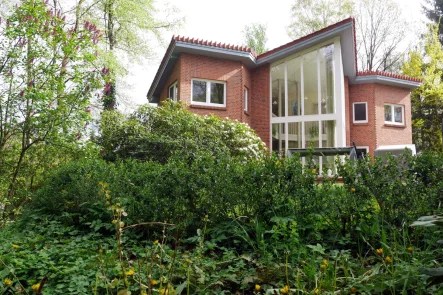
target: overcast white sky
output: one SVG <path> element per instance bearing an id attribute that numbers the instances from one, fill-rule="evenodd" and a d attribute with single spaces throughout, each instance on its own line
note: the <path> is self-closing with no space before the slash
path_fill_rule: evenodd
<path id="1" fill-rule="evenodd" d="M 156 0 L 156 6 L 160 8 L 169 3 L 177 7 L 181 14 L 186 20 L 183 26 L 177 31 L 164 34 L 165 45 L 167 46 L 173 34 L 239 45 L 242 43 L 242 31 L 246 25 L 259 22 L 267 24 L 268 48 L 274 48 L 291 41 L 287 34 L 286 29 L 290 21 L 290 11 L 291 3 L 298 0 L 275 0 L 271 1 L 249 0 L 229 0 L 219 1 L 197 0 Z M 130 69 L 130 74 L 127 78 L 127 88 L 125 92 L 132 107 L 136 104 L 147 103 L 146 95 L 167 47 L 156 46 L 154 50 L 155 56 L 149 63 L 142 65 L 133 65 Z M 397 0 L 408 18 L 413 19 L 417 25 L 423 22 L 421 4 L 423 0 Z"/>

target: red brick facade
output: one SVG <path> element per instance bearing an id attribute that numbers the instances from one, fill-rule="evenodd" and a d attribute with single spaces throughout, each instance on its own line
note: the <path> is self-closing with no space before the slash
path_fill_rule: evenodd
<path id="1" fill-rule="evenodd" d="M 204 115 L 213 114 L 223 118 L 228 117 L 249 124 L 270 148 L 270 65 L 268 64 L 251 70 L 239 61 L 215 58 L 206 56 L 182 53 L 176 63 L 161 92 L 160 101 L 165 100 L 168 94 L 168 88 L 177 81 L 178 89 L 178 100 L 182 101 L 189 105 L 189 109 L 198 114 Z M 349 147 L 352 141 L 358 146 L 367 146 L 371 155 L 377 147 L 383 145 L 406 144 L 412 143 L 410 90 L 402 88 L 372 83 L 365 84 L 349 85 L 349 78 L 344 76 L 346 131 L 346 143 Z M 203 106 L 191 104 L 191 93 L 192 81 L 196 78 L 226 82 L 226 107 Z M 385 124 L 384 117 L 384 107 L 386 103 L 404 106 L 405 120 L 405 126 L 396 126 Z M 366 102 L 368 111 L 368 123 L 353 123 L 353 106 L 354 102 Z M 245 86 L 248 90 L 248 110 L 244 111 L 244 92 Z"/>

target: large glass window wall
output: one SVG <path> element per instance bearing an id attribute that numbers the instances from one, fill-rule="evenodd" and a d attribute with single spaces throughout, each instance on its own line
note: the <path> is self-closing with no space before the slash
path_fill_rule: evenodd
<path id="1" fill-rule="evenodd" d="M 337 129 L 343 125 L 343 110 L 340 106 L 339 100 L 343 97 L 341 89 L 336 89 L 343 81 L 340 56 L 336 51 L 341 49 L 338 41 L 286 60 L 271 67 L 271 124 L 272 136 L 271 140 L 272 150 L 281 154 L 286 152 L 287 148 L 334 147 L 343 146 L 344 131 Z M 320 157 L 318 161 L 320 170 L 330 170 L 335 172 L 334 163 L 334 157 Z"/>

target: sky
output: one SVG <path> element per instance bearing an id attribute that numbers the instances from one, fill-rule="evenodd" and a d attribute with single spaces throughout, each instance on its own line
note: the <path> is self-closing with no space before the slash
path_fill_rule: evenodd
<path id="1" fill-rule="evenodd" d="M 253 23 L 263 23 L 267 25 L 268 47 L 271 49 L 292 41 L 288 36 L 286 28 L 290 22 L 290 8 L 292 3 L 298 0 L 275 0 L 271 1 L 249 0 L 229 0 L 219 1 L 197 0 L 155 0 L 156 6 L 161 9 L 168 5 L 176 6 L 179 15 L 185 18 L 184 24 L 178 29 L 173 32 L 167 32 L 163 34 L 164 44 L 153 46 L 153 57 L 141 64 L 134 64 L 130 66 L 130 73 L 126 78 L 124 108 L 133 109 L 136 105 L 147 103 L 146 95 L 153 80 L 168 45 L 173 35 L 178 35 L 238 45 L 242 45 L 242 31 L 246 25 Z M 405 16 L 412 21 L 418 31 L 423 25 L 425 19 L 422 13 L 421 4 L 423 0 L 397 0 L 402 8 Z"/>

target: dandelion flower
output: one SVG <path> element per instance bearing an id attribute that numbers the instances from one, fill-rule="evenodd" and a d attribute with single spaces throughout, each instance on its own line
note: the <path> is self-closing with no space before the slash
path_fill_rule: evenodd
<path id="1" fill-rule="evenodd" d="M 392 263 L 392 260 L 388 255 L 385 259 L 387 263 Z"/>
<path id="2" fill-rule="evenodd" d="M 158 242 L 160 241 L 156 240 L 152 243 L 155 245 L 158 245 Z"/>
<path id="3" fill-rule="evenodd" d="M 321 264 L 320 267 L 323 272 L 325 270 L 327 266 L 325 264 Z"/>
<path id="4" fill-rule="evenodd" d="M 40 283 L 38 283 L 33 285 L 32 285 L 31 289 L 34 291 L 38 291 L 40 288 Z"/>
<path id="5" fill-rule="evenodd" d="M 11 246 L 15 249 L 18 249 L 19 247 L 19 245 L 15 244 L 14 244 Z"/>
<path id="6" fill-rule="evenodd" d="M 128 276 L 133 276 L 135 273 L 134 269 L 129 269 L 126 274 Z"/>
<path id="7" fill-rule="evenodd" d="M 353 186 L 351 189 L 352 194 L 353 192 L 354 194 L 356 190 Z"/>
<path id="8" fill-rule="evenodd" d="M 329 263 L 327 259 L 324 259 L 323 262 L 324 265 L 328 266 L 329 264 Z"/>
<path id="9" fill-rule="evenodd" d="M 256 284 L 255 287 L 255 291 L 258 292 L 260 291 L 261 287 L 260 285 Z"/>
<path id="10" fill-rule="evenodd" d="M 13 282 L 9 279 L 8 278 L 4 279 L 4 282 L 6 286 L 10 286 L 12 283 Z"/>
<path id="11" fill-rule="evenodd" d="M 150 282 L 152 286 L 154 286 L 158 284 L 158 281 L 156 280 L 151 280 Z"/>
<path id="12" fill-rule="evenodd" d="M 383 253 L 383 249 L 381 248 L 379 249 L 376 250 L 376 251 L 378 255 L 382 255 Z"/>
<path id="13" fill-rule="evenodd" d="M 188 264 L 192 263 L 191 262 L 191 260 L 187 259 L 184 261 Z"/>
<path id="14" fill-rule="evenodd" d="M 412 253 L 413 252 L 413 248 L 412 247 L 408 247 L 410 248 L 407 248 L 408 252 Z"/>
<path id="15" fill-rule="evenodd" d="M 318 295 L 320 291 L 318 290 L 320 289 L 315 289 L 313 292 L 313 294 Z"/>
<path id="16" fill-rule="evenodd" d="M 280 289 L 280 293 L 283 294 L 288 294 L 289 292 L 289 287 L 287 284 L 284 288 Z"/>

